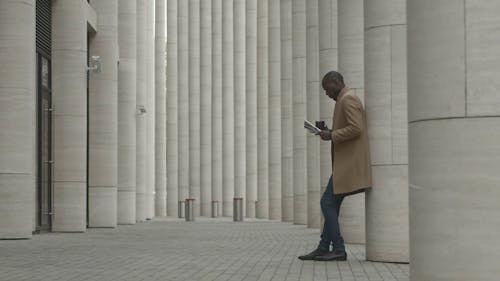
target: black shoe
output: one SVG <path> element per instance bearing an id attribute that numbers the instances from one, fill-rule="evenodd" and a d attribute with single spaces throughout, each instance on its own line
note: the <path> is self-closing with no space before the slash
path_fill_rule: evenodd
<path id="1" fill-rule="evenodd" d="M 325 254 L 326 254 L 330 253 L 326 250 L 323 250 L 318 248 L 308 254 L 297 257 L 301 260 L 314 260 L 315 258 Z"/>
<path id="2" fill-rule="evenodd" d="M 325 254 L 316 256 L 314 259 L 316 261 L 346 261 L 347 259 L 347 255 L 345 251 L 341 251 L 335 250 L 336 251 L 329 252 Z"/>

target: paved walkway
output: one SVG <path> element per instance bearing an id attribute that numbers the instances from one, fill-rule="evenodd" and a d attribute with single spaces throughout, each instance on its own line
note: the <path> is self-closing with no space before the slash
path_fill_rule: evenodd
<path id="1" fill-rule="evenodd" d="M 255 220 L 235 223 L 226 218 L 220 219 L 199 218 L 196 222 L 188 223 L 178 219 L 164 218 L 131 226 L 120 226 L 116 229 L 89 229 L 87 233 L 49 233 L 34 236 L 32 240 L 16 241 L 0 241 L 0 280 L 5 281 L 40 280 L 48 281 L 63 280 L 97 280 L 101 281 L 152 280 L 316 280 L 356 281 L 408 281 L 409 265 L 365 262 L 364 245 L 348 245 L 348 262 L 328 262 L 300 261 L 296 257 L 313 249 L 316 245 L 319 236 L 317 230 L 280 222 Z"/>

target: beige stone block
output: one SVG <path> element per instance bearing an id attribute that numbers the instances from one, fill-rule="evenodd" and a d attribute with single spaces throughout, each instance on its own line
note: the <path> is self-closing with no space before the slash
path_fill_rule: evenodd
<path id="1" fill-rule="evenodd" d="M 381 27 L 366 31 L 366 51 L 365 55 L 366 59 L 366 79 L 365 83 L 369 93 L 366 97 L 366 110 L 370 143 L 372 164 L 392 164 L 392 126 L 393 122 L 392 111 L 392 75 L 391 71 L 392 67 L 391 62 L 391 27 Z"/>
<path id="2" fill-rule="evenodd" d="M 366 29 L 383 26 L 398 25 L 402 25 L 406 24 L 406 13 L 403 11 L 406 11 L 406 0 L 369 0 L 364 2 L 365 24 Z"/>
<path id="3" fill-rule="evenodd" d="M 32 222 L 34 214 L 32 206 L 34 206 L 34 188 L 33 176 L 31 173 L 19 174 L 6 174 L 0 173 L 0 215 L 0 239 L 14 239 L 31 238 L 32 234 Z"/>
<path id="4" fill-rule="evenodd" d="M 422 0 L 422 1 L 408 1 L 408 25 L 408 77 L 413 77 L 408 82 L 408 115 L 409 121 L 432 118 L 455 117 L 461 117 L 465 115 L 465 84 L 464 1 L 444 1 Z"/>
<path id="5" fill-rule="evenodd" d="M 86 218 L 87 202 L 86 198 L 87 188 L 85 182 L 54 181 L 53 186 L 53 213 L 52 230 L 56 232 L 84 232 L 86 229 Z"/>
<path id="6" fill-rule="evenodd" d="M 372 167 L 373 177 L 373 186 L 371 190 L 366 193 L 366 254 L 367 260 L 375 261 L 396 262 L 409 262 L 409 231 L 408 182 L 408 165 L 383 165 Z"/>
<path id="7" fill-rule="evenodd" d="M 64 181 L 68 180 L 73 181 L 86 181 L 87 144 L 86 121 L 86 116 L 62 116 L 55 114 L 53 120 L 54 125 L 53 130 L 54 138 L 53 142 L 54 168 L 54 181 Z"/>
<path id="8" fill-rule="evenodd" d="M 120 189 L 117 193 L 117 224 L 136 224 L 136 210 L 135 206 L 136 202 L 136 194 L 135 189 L 131 191 L 123 191 Z"/>
<path id="9" fill-rule="evenodd" d="M 439 280 L 448 281 L 483 280 L 492 281 L 498 278 L 500 270 L 496 264 L 490 261 L 500 260 L 500 246 L 498 238 L 500 233 L 500 205 L 497 200 L 500 196 L 498 166 L 500 159 L 500 125 L 499 118 L 472 118 L 468 119 L 436 120 L 410 124 L 410 188 L 411 270 L 412 280 Z"/>
<path id="10" fill-rule="evenodd" d="M 116 186 L 112 187 L 89 186 L 88 194 L 89 198 L 89 204 L 88 208 L 89 212 L 89 227 L 116 227 L 117 223 L 117 190 Z"/>
<path id="11" fill-rule="evenodd" d="M 466 85 L 467 116 L 477 116 L 500 115 L 500 83 L 499 79 L 500 49 L 497 47 L 500 42 L 500 32 L 498 28 L 500 21 L 498 14 L 500 11 L 500 2 L 496 1 L 482 1 L 466 2 L 466 48 L 467 52 L 466 59 L 467 70 Z"/>
<path id="12" fill-rule="evenodd" d="M 339 216 L 339 222 L 342 235 L 345 243 L 360 244 L 364 244 L 366 241 L 365 234 L 365 193 L 360 193 L 345 198 L 342 203 Z"/>

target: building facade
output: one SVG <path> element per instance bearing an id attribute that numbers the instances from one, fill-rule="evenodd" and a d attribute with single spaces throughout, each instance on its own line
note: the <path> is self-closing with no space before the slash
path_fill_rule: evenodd
<path id="1" fill-rule="evenodd" d="M 330 146 L 304 130 L 303 119 L 322 120 L 331 126 L 334 105 L 322 92 L 320 80 L 329 70 L 340 70 L 348 84 L 363 101 L 367 112 L 373 173 L 373 187 L 368 193 L 346 198 L 340 214 L 344 239 L 350 243 L 366 243 L 368 260 L 411 263 L 411 280 L 495 280 L 500 273 L 493 263 L 500 258 L 500 178 L 498 174 L 500 147 L 500 65 L 498 1 L 307 0 L 0 0 L 0 235 L 0 239 L 25 239 L 37 232 L 82 232 L 91 227 L 114 228 L 121 224 L 133 224 L 160 216 L 184 217 L 184 201 L 194 202 L 194 216 L 233 216 L 233 200 L 242 200 L 245 217 L 286 221 L 314 228 L 322 227 L 319 199 L 331 173 Z"/>

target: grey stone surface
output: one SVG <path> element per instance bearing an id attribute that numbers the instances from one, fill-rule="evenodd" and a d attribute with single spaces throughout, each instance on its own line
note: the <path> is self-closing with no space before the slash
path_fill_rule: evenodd
<path id="1" fill-rule="evenodd" d="M 136 24 L 137 2 L 134 0 L 127 0 L 118 2 L 118 38 L 119 56 L 118 79 L 118 126 L 117 187 L 118 191 L 117 198 L 117 224 L 134 224 L 136 220 L 136 208 L 135 204 L 136 198 L 136 106 L 136 75 L 137 64 L 136 60 L 137 52 L 137 30 Z"/>
<path id="2" fill-rule="evenodd" d="M 288 222 L 293 222 L 293 107 L 292 76 L 292 0 L 285 0 L 280 2 L 280 18 L 281 40 L 281 109 L 282 135 L 281 149 L 282 161 L 282 169 L 281 176 L 282 190 L 281 194 L 282 208 L 282 220 Z"/>
<path id="3" fill-rule="evenodd" d="M 189 197 L 195 199 L 194 204 L 194 216 L 200 216 L 200 178 L 201 166 L 200 162 L 201 152 L 201 138 L 198 136 L 200 132 L 200 104 L 200 43 L 200 0 L 189 0 L 189 75 L 189 131 L 190 136 L 189 143 Z"/>
<path id="4" fill-rule="evenodd" d="M 292 76 L 293 86 L 292 90 L 293 96 L 293 136 L 293 175 L 294 197 L 294 214 L 293 218 L 295 224 L 307 224 L 307 138 L 306 131 L 303 126 L 297 124 L 302 124 L 307 113 L 306 106 L 307 78 L 305 74 L 307 65 L 306 62 L 307 51 L 306 46 L 306 34 L 307 30 L 306 13 L 306 1 L 292 0 L 292 50 L 293 62 L 292 66 L 293 72 Z"/>
<path id="5" fill-rule="evenodd" d="M 319 65 L 319 19 L 318 0 L 311 0 L 307 2 L 306 12 L 307 10 L 307 32 L 306 30 L 307 52 L 307 107 L 306 112 L 307 119 L 313 122 L 320 120 L 320 88 Z M 321 213 L 319 201 L 320 201 L 321 183 L 320 152 L 320 143 L 321 139 L 316 135 L 308 133 L 307 136 L 307 209 L 308 220 L 307 218 L 308 227 L 319 228 L 321 223 Z"/>
<path id="6" fill-rule="evenodd" d="M 53 178 L 53 205 L 52 230 L 57 231 L 85 231 L 86 221 L 87 151 L 87 77 L 86 67 L 87 49 L 87 22 L 85 16 L 86 3 L 82 1 L 58 1 L 52 4 L 52 91 L 54 113 L 53 114 L 53 155 L 54 159 Z"/>
<path id="7" fill-rule="evenodd" d="M 166 216 L 166 187 L 167 183 L 166 156 L 166 129 L 167 124 L 166 115 L 166 0 L 155 0 L 155 7 L 155 82 L 155 204 L 155 216 Z"/>
<path id="8" fill-rule="evenodd" d="M 222 142 L 223 150 L 222 154 L 223 160 L 222 168 L 223 181 L 222 186 L 223 190 L 222 197 L 222 216 L 233 216 L 234 181 L 235 165 L 235 146 L 234 142 L 235 134 L 234 119 L 235 115 L 234 100 L 234 32 L 233 0 L 222 0 Z"/>
<path id="9" fill-rule="evenodd" d="M 178 186 L 178 99 L 178 60 L 177 53 L 178 49 L 177 22 L 177 0 L 167 0 L 167 87 L 167 172 L 167 215 L 172 216 L 177 216 L 178 208 L 179 191 Z"/>
<path id="10" fill-rule="evenodd" d="M 281 42 L 280 33 L 281 29 L 280 24 L 280 0 L 271 0 L 268 5 L 269 13 L 269 27 L 268 31 L 269 55 L 268 59 L 269 75 L 269 167 L 269 218 L 273 220 L 281 220 L 282 216 L 282 178 L 281 176 L 282 168 L 281 143 L 282 145 L 281 134 L 282 123 L 281 114 L 281 99 L 282 95 L 281 90 Z"/>
<path id="11" fill-rule="evenodd" d="M 235 171 L 234 192 L 234 197 L 239 197 L 244 198 L 243 203 L 243 215 L 245 214 L 246 180 L 246 64 L 246 44 L 245 40 L 246 34 L 246 0 L 236 0 L 234 3 L 234 64 L 234 107 L 235 113 L 234 117 L 235 139 L 235 154 L 234 167 Z"/>
<path id="12" fill-rule="evenodd" d="M 258 135 L 257 152 L 258 181 L 257 190 L 256 218 L 269 218 L 269 127 L 269 42 L 268 31 L 269 21 L 268 0 L 257 0 L 257 137 Z"/>
<path id="13" fill-rule="evenodd" d="M 222 132 L 222 0 L 213 0 L 212 3 L 212 120 L 212 184 L 212 201 L 218 201 L 218 215 L 222 207 L 222 206 L 223 164 L 222 153 L 223 155 Z"/>
<path id="14" fill-rule="evenodd" d="M 88 130 L 89 146 L 88 150 L 89 210 L 89 227 L 115 227 L 117 223 L 117 193 L 118 127 L 118 50 L 118 0 L 104 2 L 100 1 L 92 1 L 92 5 L 96 12 L 98 18 L 103 19 L 98 21 L 97 26 L 98 33 L 90 37 L 89 48 L 89 56 L 100 56 L 103 67 L 100 73 L 89 72 L 89 126 Z"/>
<path id="15" fill-rule="evenodd" d="M 257 0 L 246 0 L 246 50 L 245 49 L 246 56 L 246 108 L 246 217 L 255 218 L 256 214 L 257 186 L 258 177 L 257 146 L 258 141 L 257 132 Z"/>
<path id="16" fill-rule="evenodd" d="M 329 280 L 336 281 L 345 280 L 408 281 L 408 265 L 365 262 L 364 247 L 357 245 L 347 245 L 348 262 L 319 262 L 298 260 L 297 256 L 309 251 L 317 245 L 318 231 L 287 223 L 253 220 L 242 223 L 234 223 L 227 219 L 211 219 L 201 218 L 194 223 L 187 223 L 179 219 L 165 218 L 130 226 L 120 226 L 116 229 L 92 229 L 86 234 L 40 234 L 28 241 L 0 241 L 0 280 L 85 280 L 89 281 L 96 280 L 247 280 Z"/>
<path id="17" fill-rule="evenodd" d="M 35 73 L 35 1 L 3 1 L 0 5 L 0 63 L 1 67 L 0 72 L 0 152 L 1 157 L 0 162 L 0 215 L 0 238 L 30 238 L 34 217 L 33 213 L 35 181 L 34 163 L 35 159 L 35 104 L 36 100 Z M 21 17 L 25 21 L 18 21 Z"/>
<path id="18" fill-rule="evenodd" d="M 152 113 L 147 106 L 147 62 L 146 25 L 147 1 L 143 0 L 137 1 L 137 11 L 136 15 L 137 19 L 137 55 L 136 60 L 137 64 L 136 103 L 137 108 L 136 123 L 136 221 L 144 221 L 147 215 L 146 204 L 147 172 L 146 168 L 147 162 L 147 115 Z M 143 113 L 139 110 L 142 106 L 147 111 Z"/>
<path id="19" fill-rule="evenodd" d="M 200 29 L 200 45 L 203 46 L 200 51 L 200 75 L 201 79 L 200 83 L 201 93 L 200 101 L 201 105 L 200 144 L 200 182 L 201 186 L 200 203 L 201 203 L 200 212 L 202 216 L 211 216 L 212 186 L 212 118 L 212 30 L 212 8 L 211 1 L 200 1 Z"/>

